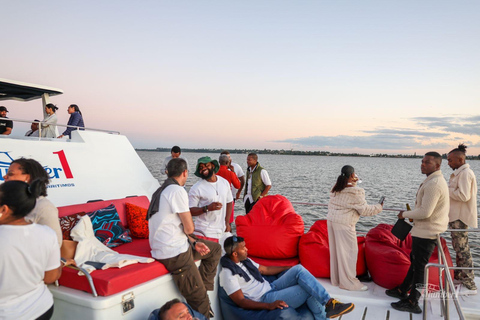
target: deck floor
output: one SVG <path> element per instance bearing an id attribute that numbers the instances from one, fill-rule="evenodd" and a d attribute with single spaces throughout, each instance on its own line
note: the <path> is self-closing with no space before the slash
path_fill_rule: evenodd
<path id="1" fill-rule="evenodd" d="M 393 309 L 390 304 L 398 300 L 390 297 L 385 294 L 385 288 L 378 286 L 373 282 L 363 283 L 369 287 L 369 291 L 360 292 L 348 291 L 332 286 L 329 279 L 319 279 L 320 283 L 325 287 L 332 297 L 342 302 L 353 302 L 356 308 L 350 313 L 340 317 L 341 320 L 385 320 L 418 320 L 423 319 L 423 314 L 412 314 L 405 312 L 401 312 Z M 480 294 L 469 296 L 459 296 L 459 301 L 466 319 L 480 319 Z M 441 303 L 439 299 L 431 298 L 428 301 L 427 319 L 445 319 L 441 315 Z M 450 299 L 449 304 L 449 319 L 459 319 L 454 303 Z M 420 305 L 423 311 L 423 297 L 420 301 Z M 477 287 L 480 287 L 480 281 L 476 278 Z"/>

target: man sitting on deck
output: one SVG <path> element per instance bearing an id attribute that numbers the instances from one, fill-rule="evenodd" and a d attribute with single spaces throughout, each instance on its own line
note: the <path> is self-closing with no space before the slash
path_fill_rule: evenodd
<path id="1" fill-rule="evenodd" d="M 169 161 L 167 166 L 168 178 L 153 195 L 147 214 L 149 226 L 149 239 L 152 257 L 161 262 L 172 275 L 180 292 L 191 306 L 208 318 L 213 315 L 210 310 L 207 290 L 213 291 L 216 272 L 221 253 L 221 246 L 217 243 L 205 240 L 196 240 L 188 235 L 193 233 L 194 227 L 188 204 L 188 195 L 183 187 L 187 181 L 188 175 L 187 163 L 184 159 L 176 158 Z M 202 260 L 198 270 L 195 264 L 195 260 Z"/>
<path id="2" fill-rule="evenodd" d="M 312 274 L 301 265 L 297 265 L 293 267 L 278 267 L 258 265 L 247 257 L 247 250 L 243 237 L 232 236 L 226 239 L 224 243 L 225 254 L 220 261 L 223 268 L 220 274 L 220 284 L 232 300 L 240 307 L 246 309 L 264 309 L 271 310 L 289 307 L 297 308 L 306 303 L 309 309 L 313 314 L 315 319 L 335 318 L 354 309 L 354 305 L 350 303 L 341 303 L 331 297 L 325 289 Z M 262 275 L 276 275 L 288 269 L 287 272 L 271 283 L 263 279 Z"/>

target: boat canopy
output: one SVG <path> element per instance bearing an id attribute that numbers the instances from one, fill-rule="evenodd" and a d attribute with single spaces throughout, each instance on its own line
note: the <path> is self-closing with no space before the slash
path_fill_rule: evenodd
<path id="1" fill-rule="evenodd" d="M 10 100 L 29 101 L 41 98 L 45 94 L 49 96 L 58 95 L 63 93 L 63 91 L 59 89 L 43 86 L 32 84 L 24 83 L 16 81 L 4 79 L 0 78 L 0 100 Z"/>

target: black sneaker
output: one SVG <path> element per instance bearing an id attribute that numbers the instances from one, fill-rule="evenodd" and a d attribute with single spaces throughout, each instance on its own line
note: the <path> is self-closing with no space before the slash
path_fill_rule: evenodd
<path id="1" fill-rule="evenodd" d="M 396 288 L 386 290 L 385 293 L 387 295 L 391 297 L 393 297 L 402 300 L 408 298 L 407 293 L 402 292 L 399 288 L 400 287 L 394 287 Z"/>
<path id="2" fill-rule="evenodd" d="M 391 306 L 396 310 L 400 311 L 404 311 L 417 314 L 421 314 L 423 312 L 422 311 L 417 302 L 413 303 L 408 299 L 404 299 L 397 302 L 391 303 Z"/>
<path id="3" fill-rule="evenodd" d="M 326 316 L 328 318 L 335 318 L 347 313 L 351 312 L 354 308 L 354 304 L 352 303 L 342 303 L 334 299 L 330 299 L 325 306 Z"/>

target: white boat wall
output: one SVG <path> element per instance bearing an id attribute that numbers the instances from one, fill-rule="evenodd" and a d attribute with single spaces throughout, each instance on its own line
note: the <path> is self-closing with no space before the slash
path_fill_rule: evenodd
<path id="1" fill-rule="evenodd" d="M 101 199 L 105 200 L 122 198 L 135 195 L 145 195 L 150 198 L 154 191 L 158 188 L 159 184 L 146 167 L 126 137 L 122 135 L 110 134 L 103 132 L 77 130 L 72 132 L 72 140 L 63 139 L 29 138 L 30 137 L 12 138 L 5 136 L 0 136 L 0 172 L 2 181 L 12 160 L 23 157 L 36 159 L 44 166 L 51 179 L 48 191 L 48 199 L 57 206 L 61 206 L 84 203 L 88 201 Z"/>

